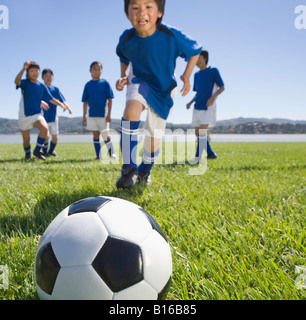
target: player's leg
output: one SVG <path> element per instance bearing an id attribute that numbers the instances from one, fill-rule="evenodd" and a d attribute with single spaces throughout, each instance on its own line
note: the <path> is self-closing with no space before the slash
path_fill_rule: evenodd
<path id="1" fill-rule="evenodd" d="M 48 123 L 48 128 L 49 132 L 44 142 L 43 148 L 42 149 L 42 153 L 43 151 L 44 156 L 47 156 L 48 150 L 49 140 L 50 134 L 50 130 L 49 125 Z"/>
<path id="2" fill-rule="evenodd" d="M 49 152 L 48 150 L 48 155 L 56 156 L 57 155 L 55 151 L 55 148 L 57 144 L 58 140 L 58 134 L 54 134 L 53 133 L 52 138 L 50 145 Z"/>
<path id="3" fill-rule="evenodd" d="M 39 130 L 38 138 L 37 139 L 37 144 L 34 150 L 33 154 L 37 157 L 42 160 L 45 160 L 45 157 L 41 151 L 42 148 L 46 139 L 48 136 L 48 126 L 44 118 L 41 118 L 35 122 L 33 126 Z"/>
<path id="4" fill-rule="evenodd" d="M 196 160 L 200 161 L 202 158 L 202 156 L 204 149 L 207 153 L 207 134 L 208 124 L 201 124 L 200 127 L 196 128 L 197 140 L 197 144 L 196 157 L 195 155 Z"/>
<path id="5" fill-rule="evenodd" d="M 57 156 L 56 151 L 55 153 L 55 148 L 58 142 L 59 124 L 58 119 L 57 117 L 54 123 L 49 124 L 49 131 L 52 136 L 52 138 L 50 143 L 50 147 L 47 155 L 50 156 Z"/>
<path id="6" fill-rule="evenodd" d="M 102 137 L 107 149 L 107 151 L 109 155 L 112 159 L 118 159 L 117 154 L 116 156 L 115 150 L 113 145 L 112 140 L 109 134 L 109 131 L 107 130 L 105 130 L 101 132 L 102 136 Z"/>
<path id="7" fill-rule="evenodd" d="M 209 140 L 207 138 L 207 158 L 210 159 L 217 159 L 217 155 L 216 154 L 211 147 Z"/>
<path id="8" fill-rule="evenodd" d="M 25 153 L 25 157 L 26 159 L 30 159 L 32 155 L 31 151 L 30 138 L 30 130 L 21 130 L 21 132 L 23 140 L 23 145 Z"/>
<path id="9" fill-rule="evenodd" d="M 151 183 L 150 174 L 153 166 L 159 156 L 160 150 L 160 145 L 162 137 L 163 137 L 166 126 L 166 120 L 161 118 L 151 107 L 149 107 L 146 121 L 145 126 L 146 131 L 145 134 L 145 138 L 143 151 L 142 158 L 142 162 L 138 168 L 138 181 L 139 183 L 143 181 L 149 184 Z"/>
<path id="10" fill-rule="evenodd" d="M 96 155 L 96 159 L 100 159 L 101 146 L 100 139 L 100 131 L 96 131 L 98 130 L 94 131 L 93 132 L 93 142 Z"/>
<path id="11" fill-rule="evenodd" d="M 137 178 L 137 149 L 139 129 L 140 119 L 141 112 L 144 110 L 144 106 L 140 101 L 131 99 L 127 101 L 126 106 L 121 123 L 121 135 L 120 144 L 122 155 L 122 169 L 121 176 L 116 184 L 117 188 L 131 188 L 135 185 Z"/>
<path id="12" fill-rule="evenodd" d="M 143 152 L 142 157 L 142 161 L 139 167 L 138 168 L 138 183 L 144 182 L 149 185 L 151 184 L 151 171 L 155 162 L 158 158 L 159 157 L 160 149 L 161 138 L 153 138 L 149 136 L 145 136 Z"/>

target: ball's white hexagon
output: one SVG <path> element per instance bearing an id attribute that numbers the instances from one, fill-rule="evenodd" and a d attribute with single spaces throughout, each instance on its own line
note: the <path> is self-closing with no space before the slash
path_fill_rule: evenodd
<path id="1" fill-rule="evenodd" d="M 154 230 L 150 234 L 144 241 L 141 245 L 142 252 L 143 256 L 144 270 L 144 278 L 151 286 L 157 290 L 157 292 L 161 292 L 166 284 L 170 278 L 172 274 L 172 259 L 170 246 L 160 234 Z"/>
<path id="2" fill-rule="evenodd" d="M 81 266 L 62 268 L 59 273 L 56 281 L 52 295 L 52 299 L 57 300 L 97 300 L 95 299 L 103 300 L 111 300 L 113 296 L 113 293 L 90 265 L 85 266 Z"/>
<path id="3" fill-rule="evenodd" d="M 147 236 L 152 230 L 152 227 L 145 215 L 140 212 L 140 207 L 128 201 L 120 199 L 116 199 L 115 201 L 111 201 L 108 203 L 97 212 L 106 227 L 110 235 L 136 244 L 140 244 Z"/>
<path id="4" fill-rule="evenodd" d="M 149 285 L 146 281 L 141 281 L 135 285 L 116 293 L 114 293 L 113 300 L 157 300 L 158 295 L 156 290 Z"/>
<path id="5" fill-rule="evenodd" d="M 46 243 L 50 242 L 52 238 L 57 231 L 60 226 L 68 216 L 68 211 L 69 207 L 67 207 L 55 217 L 51 224 L 50 223 L 41 238 L 40 241 L 37 251 L 39 251 L 41 247 L 43 247 Z"/>
<path id="6" fill-rule="evenodd" d="M 66 267 L 91 264 L 96 255 L 106 240 L 108 235 L 106 228 L 103 225 L 97 214 L 92 212 L 84 212 L 78 214 L 72 215 L 65 219 L 57 230 L 52 240 L 52 246 L 56 257 L 61 267 Z"/>

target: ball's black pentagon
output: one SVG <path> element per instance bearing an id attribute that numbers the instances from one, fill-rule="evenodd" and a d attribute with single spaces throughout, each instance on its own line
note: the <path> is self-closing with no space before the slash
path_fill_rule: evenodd
<path id="1" fill-rule="evenodd" d="M 139 282 L 144 279 L 143 272 L 143 262 L 141 248 L 135 244 L 119 239 L 108 237 L 106 241 L 94 260 L 92 264 L 93 267 L 99 275 L 113 292 L 118 292 L 127 288 Z"/>
<path id="2" fill-rule="evenodd" d="M 162 289 L 158 296 L 158 300 L 165 300 L 167 295 L 170 288 L 170 284 L 171 284 L 172 277 L 170 275 L 170 277 L 164 288 Z"/>
<path id="3" fill-rule="evenodd" d="M 144 209 L 140 208 L 140 211 L 145 214 L 145 215 L 149 221 L 153 229 L 155 230 L 168 242 L 166 237 L 161 230 L 161 229 L 157 223 L 148 212 L 147 213 Z"/>
<path id="4" fill-rule="evenodd" d="M 46 245 L 41 248 L 37 254 L 36 259 L 36 281 L 38 286 L 45 292 L 50 295 L 52 294 L 58 273 L 59 273 L 61 267 L 54 253 L 51 243 L 47 243 Z"/>
<path id="5" fill-rule="evenodd" d="M 92 198 L 87 198 L 76 202 L 71 205 L 70 206 L 68 212 L 68 216 L 79 213 L 86 212 L 97 212 L 103 206 L 107 203 L 111 201 L 110 199 L 102 197 L 90 197 Z"/>

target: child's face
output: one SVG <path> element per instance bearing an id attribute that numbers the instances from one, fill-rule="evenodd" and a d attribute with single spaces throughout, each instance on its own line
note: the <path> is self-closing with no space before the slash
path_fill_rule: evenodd
<path id="1" fill-rule="evenodd" d="M 49 86 L 52 84 L 53 78 L 53 74 L 52 76 L 51 72 L 48 72 L 44 74 L 43 79 L 46 85 Z"/>
<path id="2" fill-rule="evenodd" d="M 163 13 L 159 11 L 157 3 L 153 0 L 131 0 L 128 9 L 128 18 L 135 29 L 138 35 L 142 37 L 148 37 L 154 34 L 156 30 L 156 25 L 157 19 L 162 17 Z"/>
<path id="3" fill-rule="evenodd" d="M 92 76 L 93 80 L 99 80 L 101 76 L 102 72 L 102 68 L 101 65 L 97 64 L 94 64 L 91 69 L 90 71 Z"/>
<path id="4" fill-rule="evenodd" d="M 202 69 L 205 68 L 206 68 L 207 64 L 206 65 L 206 61 L 202 55 L 200 55 L 196 64 L 198 68 Z"/>
<path id="5" fill-rule="evenodd" d="M 32 82 L 37 82 L 38 76 L 39 78 L 40 70 L 41 69 L 34 67 L 31 68 L 27 70 L 28 79 Z"/>

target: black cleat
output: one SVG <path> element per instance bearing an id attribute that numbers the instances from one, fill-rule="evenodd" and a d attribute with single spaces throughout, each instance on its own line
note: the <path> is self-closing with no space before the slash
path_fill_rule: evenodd
<path id="1" fill-rule="evenodd" d="M 45 160 L 46 159 L 43 153 L 39 151 L 35 151 L 33 152 L 34 156 L 35 156 L 41 160 Z"/>
<path id="2" fill-rule="evenodd" d="M 147 185 L 151 185 L 151 174 L 147 172 L 138 172 L 137 182 L 138 184 L 143 183 Z"/>
<path id="3" fill-rule="evenodd" d="M 121 176 L 118 181 L 117 180 L 116 187 L 119 189 L 131 189 L 136 184 L 137 180 L 137 172 L 136 168 L 130 165 L 122 168 L 121 172 Z"/>
<path id="4" fill-rule="evenodd" d="M 47 157 L 51 156 L 56 157 L 57 155 L 58 154 L 54 151 L 51 153 L 47 153 L 46 157 L 47 155 Z"/>

